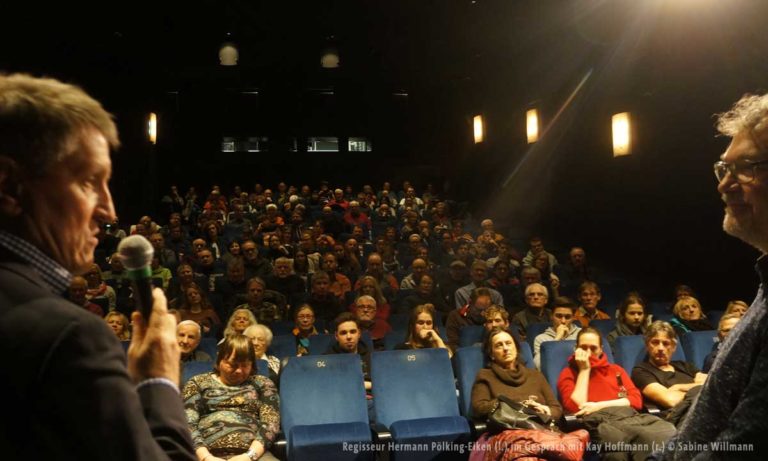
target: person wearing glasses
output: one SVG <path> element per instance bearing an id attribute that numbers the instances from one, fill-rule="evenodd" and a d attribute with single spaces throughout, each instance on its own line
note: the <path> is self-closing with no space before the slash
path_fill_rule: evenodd
<path id="1" fill-rule="evenodd" d="M 372 296 L 366 295 L 362 295 L 355 300 L 355 307 L 354 314 L 357 320 L 361 330 L 361 334 L 366 331 L 370 334 L 375 350 L 384 350 L 384 345 L 383 340 L 385 335 L 392 329 L 387 321 L 382 318 L 377 316 L 377 302 Z"/>
<path id="2" fill-rule="evenodd" d="M 768 411 L 768 305 L 764 292 L 768 274 L 768 213 L 768 94 L 743 96 L 729 111 L 718 116 L 717 128 L 720 133 L 731 138 L 730 144 L 714 167 L 719 192 L 725 205 L 724 231 L 755 247 L 762 253 L 756 268 L 762 282 L 756 299 L 720 347 L 708 378 L 701 391 L 696 404 L 680 427 L 674 443 L 692 444 L 696 451 L 667 451 L 656 454 L 657 459 L 689 459 L 697 455 L 712 457 L 738 457 L 742 459 L 761 459 L 768 449 L 765 415 Z M 726 451 L 730 444 L 749 444 L 753 451 L 738 454 Z M 703 453 L 704 445 L 709 452 Z"/>
<path id="3" fill-rule="evenodd" d="M 678 424 L 690 407 L 692 400 L 698 393 L 707 376 L 703 373 L 692 363 L 684 361 L 672 361 L 672 357 L 677 347 L 677 335 L 673 326 L 664 321 L 657 320 L 648 327 L 644 336 L 645 347 L 647 352 L 647 358 L 633 368 L 631 376 L 632 380 L 641 392 L 644 398 L 663 409 L 662 415 L 674 424 Z"/>
<path id="4" fill-rule="evenodd" d="M 581 328 L 575 320 L 574 314 L 576 309 L 576 305 L 574 301 L 567 297 L 558 297 L 554 300 L 551 318 L 551 325 L 545 331 L 534 338 L 534 345 L 533 358 L 537 369 L 541 368 L 541 344 L 548 341 L 571 340 L 575 340 Z"/>

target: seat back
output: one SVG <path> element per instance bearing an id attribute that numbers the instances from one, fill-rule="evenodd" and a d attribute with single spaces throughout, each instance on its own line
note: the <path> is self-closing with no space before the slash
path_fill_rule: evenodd
<path id="1" fill-rule="evenodd" d="M 213 363 L 209 362 L 185 362 L 182 366 L 182 386 L 191 378 L 196 375 L 208 372 L 213 371 Z"/>
<path id="2" fill-rule="evenodd" d="M 533 349 L 535 337 L 544 332 L 547 328 L 551 326 L 551 323 L 547 322 L 539 322 L 530 324 L 526 328 L 526 341 L 529 345 L 531 349 Z"/>
<path id="3" fill-rule="evenodd" d="M 704 331 L 692 331 L 682 335 L 678 349 L 683 349 L 686 359 L 691 362 L 700 370 L 703 368 L 704 361 L 707 355 L 712 351 L 717 335 L 717 330 L 708 330 Z"/>
<path id="4" fill-rule="evenodd" d="M 322 334 L 318 335 L 310 336 L 309 353 L 311 355 L 320 355 L 326 352 L 331 346 L 335 340 L 334 336 L 329 334 Z"/>
<path id="5" fill-rule="evenodd" d="M 269 364 L 267 360 L 262 359 L 258 359 L 256 365 L 256 374 L 261 375 L 259 376 L 269 377 Z"/>
<path id="6" fill-rule="evenodd" d="M 475 381 L 478 371 L 484 367 L 484 358 L 481 346 L 459 347 L 453 357 L 455 365 L 455 372 L 459 394 L 459 405 L 461 414 L 467 418 L 471 418 L 471 391 Z"/>
<path id="7" fill-rule="evenodd" d="M 281 360 L 288 357 L 296 356 L 297 352 L 296 337 L 290 333 L 286 335 L 280 335 L 274 336 L 269 349 L 271 354 Z"/>
<path id="8" fill-rule="evenodd" d="M 461 328 L 459 334 L 459 347 L 466 347 L 474 345 L 482 342 L 485 333 L 485 329 L 484 325 L 466 325 Z"/>
<path id="9" fill-rule="evenodd" d="M 716 329 L 718 328 L 720 319 L 724 315 L 725 311 L 721 310 L 710 310 L 706 315 L 713 327 Z"/>
<path id="10" fill-rule="evenodd" d="M 367 404 L 363 382 L 363 374 L 359 356 L 355 354 L 336 354 L 334 355 L 295 357 L 290 358 L 281 371 L 280 403 L 281 423 L 285 434 L 288 435 L 293 427 L 299 425 L 317 425 L 338 423 L 361 422 L 368 424 Z"/>
<path id="11" fill-rule="evenodd" d="M 632 335 L 630 336 L 618 336 L 615 343 L 616 355 L 616 363 L 622 367 L 630 375 L 635 365 L 645 360 L 647 353 L 645 347 L 643 335 Z M 681 346 L 679 344 L 675 352 L 672 357 L 672 360 L 686 360 L 686 357 Z"/>
<path id="12" fill-rule="evenodd" d="M 386 334 L 384 338 L 385 350 L 394 350 L 395 346 L 405 341 L 406 335 L 407 332 L 405 328 L 398 328 L 392 330 Z"/>
<path id="13" fill-rule="evenodd" d="M 373 385 L 374 403 L 377 422 L 386 427 L 397 421 L 442 417 L 459 416 L 459 411 L 453 374 L 447 349 L 416 349 L 414 350 L 376 352 L 372 355 L 371 378 Z"/>
<path id="14" fill-rule="evenodd" d="M 573 354 L 576 343 L 576 340 L 561 340 L 559 341 L 548 341 L 541 344 L 541 370 L 554 393 L 555 397 L 560 398 L 557 388 L 557 383 L 560 373 L 567 365 L 568 357 Z"/>
<path id="15" fill-rule="evenodd" d="M 604 339 L 616 326 L 616 319 L 604 319 L 596 320 L 598 319 L 589 321 L 589 326 L 594 328 L 598 330 Z"/>
<path id="16" fill-rule="evenodd" d="M 211 357 L 213 361 L 216 361 L 218 350 L 217 342 L 216 338 L 210 337 L 202 337 L 198 349 L 202 350 L 202 351 L 207 353 Z"/>

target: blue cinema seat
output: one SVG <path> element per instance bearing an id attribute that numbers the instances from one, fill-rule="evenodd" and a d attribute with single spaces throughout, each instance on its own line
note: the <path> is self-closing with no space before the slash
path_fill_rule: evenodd
<path id="1" fill-rule="evenodd" d="M 615 356 L 617 364 L 624 368 L 630 376 L 635 365 L 643 361 L 647 356 L 643 336 L 639 335 L 634 335 L 630 336 L 620 336 L 616 338 Z M 686 360 L 686 357 L 681 346 L 679 344 L 675 352 L 672 357 L 672 360 Z"/>
<path id="2" fill-rule="evenodd" d="M 681 337 L 678 345 L 678 349 L 683 349 L 686 359 L 693 364 L 700 370 L 703 368 L 703 364 L 706 357 L 712 350 L 717 336 L 717 330 L 708 330 L 704 331 L 693 331 L 686 333 Z"/>
<path id="3" fill-rule="evenodd" d="M 310 355 L 321 355 L 325 353 L 335 341 L 334 335 L 326 334 L 318 334 L 310 337 L 309 351 Z"/>
<path id="4" fill-rule="evenodd" d="M 459 334 L 459 347 L 466 347 L 474 345 L 482 342 L 485 333 L 485 329 L 484 325 L 466 325 L 461 328 Z"/>
<path id="5" fill-rule="evenodd" d="M 218 350 L 217 342 L 216 338 L 210 337 L 203 337 L 200 341 L 198 348 L 199 349 L 209 354 L 213 361 L 216 361 Z"/>
<path id="6" fill-rule="evenodd" d="M 616 319 L 602 319 L 600 320 L 592 320 L 589 322 L 589 326 L 594 328 L 598 330 L 601 334 L 604 339 L 611 331 L 615 329 L 616 325 Z"/>
<path id="7" fill-rule="evenodd" d="M 182 365 L 182 380 L 181 385 L 184 386 L 188 380 L 194 376 L 212 371 L 214 364 L 211 362 L 184 362 Z"/>
<path id="8" fill-rule="evenodd" d="M 526 327 L 526 341 L 533 350 L 535 337 L 542 333 L 551 326 L 551 322 L 538 322 L 530 324 Z"/>
<path id="9" fill-rule="evenodd" d="M 274 336 L 269 349 L 271 354 L 282 360 L 285 358 L 296 356 L 297 351 L 296 338 L 293 334 L 286 334 Z"/>
<path id="10" fill-rule="evenodd" d="M 360 359 L 356 354 L 335 354 L 337 355 L 294 357 L 288 360 L 281 373 L 280 399 L 281 403 L 281 421 L 287 444 L 287 457 L 288 461 L 373 460 L 373 453 L 369 451 L 356 452 L 348 447 L 371 447 L 372 440 Z"/>
<path id="11" fill-rule="evenodd" d="M 468 454 L 465 449 L 463 453 L 456 447 L 469 441 L 470 429 L 467 419 L 460 415 L 451 363 L 446 349 L 418 349 L 414 350 L 375 352 L 372 357 L 371 374 L 377 425 L 390 431 L 394 448 L 390 452 L 391 461 L 446 459 L 467 459 Z M 421 447 L 425 450 L 411 450 L 407 447 Z"/>

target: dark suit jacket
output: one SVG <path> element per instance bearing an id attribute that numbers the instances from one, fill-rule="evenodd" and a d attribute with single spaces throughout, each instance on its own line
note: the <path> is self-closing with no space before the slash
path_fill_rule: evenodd
<path id="1" fill-rule="evenodd" d="M 124 353 L 116 337 L 101 318 L 51 293 L 33 269 L 0 252 L 0 393 L 3 397 L 4 415 L 0 420 L 0 444 L 4 458 L 95 460 L 152 460 L 161 459 L 196 460 L 187 425 L 181 397 L 170 387 L 160 384 L 148 385 L 137 391 L 127 372 Z"/>

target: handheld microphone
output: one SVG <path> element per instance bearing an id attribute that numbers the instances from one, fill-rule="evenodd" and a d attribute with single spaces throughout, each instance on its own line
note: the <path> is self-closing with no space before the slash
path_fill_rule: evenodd
<path id="1" fill-rule="evenodd" d="M 135 309 L 140 311 L 146 322 L 148 322 L 152 309 L 153 302 L 151 277 L 152 273 L 151 268 L 151 264 L 154 252 L 154 248 L 146 238 L 138 234 L 126 237 L 118 244 L 118 252 L 126 270 L 126 276 L 131 282 Z"/>

